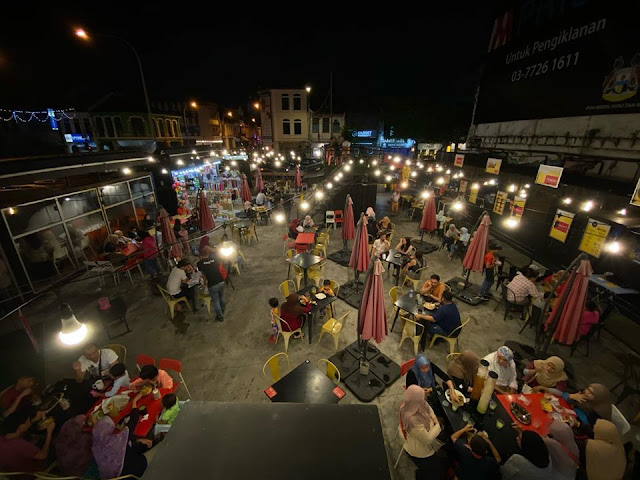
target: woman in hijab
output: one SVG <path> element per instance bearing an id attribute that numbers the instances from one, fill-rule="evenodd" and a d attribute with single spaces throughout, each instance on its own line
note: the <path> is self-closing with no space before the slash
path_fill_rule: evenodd
<path id="1" fill-rule="evenodd" d="M 447 374 L 436 365 L 431 363 L 424 354 L 419 354 L 415 359 L 414 366 L 407 372 L 406 379 L 406 385 L 407 389 L 412 385 L 416 385 L 423 389 L 424 395 L 431 406 L 439 411 L 439 401 L 436 393 L 434 390 L 436 383 L 434 375 L 440 378 L 447 386 L 449 390 L 450 398 L 456 398 L 455 389 L 453 383 Z"/>
<path id="2" fill-rule="evenodd" d="M 434 444 L 442 429 L 432 409 L 425 400 L 423 390 L 417 385 L 410 385 L 404 395 L 400 410 L 399 432 L 402 436 L 404 449 L 418 468 L 416 472 L 416 479 L 430 478 L 435 479 L 443 479 L 443 468 L 438 457 L 435 455 L 436 451 Z"/>
<path id="3" fill-rule="evenodd" d="M 544 360 L 535 360 L 529 363 L 528 367 L 523 370 L 525 376 L 524 381 L 532 387 L 535 393 L 543 392 L 547 391 L 556 395 L 561 396 L 566 389 L 566 382 L 568 378 L 564 370 L 565 362 L 555 355 Z"/>
<path id="4" fill-rule="evenodd" d="M 550 424 L 548 434 L 543 440 L 548 449 L 551 460 L 554 480 L 575 480 L 577 471 L 579 466 L 579 450 L 575 441 L 573 431 L 570 426 L 563 422 L 556 419 Z"/>
<path id="5" fill-rule="evenodd" d="M 457 251 L 464 251 L 467 247 L 470 238 L 470 234 L 468 233 L 468 229 L 465 227 L 461 227 L 457 240 L 453 242 L 450 246 L 449 251 L 450 251 L 449 258 L 451 260 Z"/>
<path id="6" fill-rule="evenodd" d="M 287 332 L 294 331 L 304 325 L 305 315 L 309 313 L 312 307 L 308 299 L 303 296 L 299 297 L 296 293 L 291 293 L 286 299 L 286 301 L 281 305 L 280 316 L 286 323 L 282 323 L 282 329 Z M 300 338 L 304 335 L 294 335 L 294 338 Z"/>
<path id="7" fill-rule="evenodd" d="M 442 234 L 443 229 L 445 224 L 447 220 L 447 218 L 445 214 L 444 209 L 442 209 L 436 214 L 436 219 L 438 223 L 438 231 Z"/>
<path id="8" fill-rule="evenodd" d="M 92 435 L 84 430 L 85 415 L 78 415 L 67 420 L 62 426 L 54 442 L 55 453 L 58 466 L 63 474 L 67 476 L 82 476 L 87 469 L 92 460 Z"/>
<path id="9" fill-rule="evenodd" d="M 519 452 L 511 456 L 504 464 L 501 468 L 502 480 L 548 480 L 552 478 L 552 465 L 550 459 L 549 452 L 545 443 L 541 437 L 535 432 L 527 430 L 523 432 L 521 428 L 518 424 L 513 424 L 513 428 L 517 431 L 517 443 L 520 448 Z"/>
<path id="10" fill-rule="evenodd" d="M 311 228 L 315 227 L 315 225 L 311 216 L 310 215 L 306 215 L 303 220 L 302 223 L 303 228 Z"/>
<path id="11" fill-rule="evenodd" d="M 455 360 L 451 363 L 447 369 L 447 373 L 458 390 L 464 393 L 471 393 L 473 382 L 479 366 L 480 358 L 473 352 L 469 350 L 464 350 L 461 354 L 456 356 Z"/>
<path id="12" fill-rule="evenodd" d="M 498 375 L 498 379 L 495 385 L 495 389 L 497 393 L 506 394 L 516 392 L 518 388 L 516 369 L 513 352 L 506 346 L 502 346 L 496 351 L 484 357 L 489 363 L 489 370 L 495 371 Z"/>
<path id="13" fill-rule="evenodd" d="M 375 220 L 375 212 L 372 207 L 368 207 L 365 213 L 367 215 L 368 219 L 370 219 L 372 224 Z"/>
<path id="14" fill-rule="evenodd" d="M 606 420 L 600 419 L 596 421 L 594 428 L 594 440 L 587 440 L 586 453 L 586 469 L 588 480 L 622 480 L 626 466 L 626 461 L 624 449 L 617 430 L 614 424 Z"/>
<path id="15" fill-rule="evenodd" d="M 581 392 L 570 394 L 566 392 L 562 395 L 565 400 L 573 405 L 579 421 L 586 426 L 593 426 L 598 419 L 611 420 L 612 410 L 611 396 L 609 391 L 603 384 L 591 384 Z M 589 437 L 591 432 L 587 429 L 585 432 Z"/>

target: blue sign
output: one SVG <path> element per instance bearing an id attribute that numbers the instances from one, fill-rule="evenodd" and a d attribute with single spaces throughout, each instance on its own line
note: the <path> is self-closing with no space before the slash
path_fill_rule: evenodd
<path id="1" fill-rule="evenodd" d="M 55 118 L 55 113 L 53 109 L 47 109 L 48 114 L 50 123 L 52 130 L 58 130 L 58 123 L 56 119 Z"/>
<path id="2" fill-rule="evenodd" d="M 375 136 L 374 131 L 370 130 L 364 130 L 360 131 L 353 131 L 353 137 L 364 138 L 371 137 Z"/>
<path id="3" fill-rule="evenodd" d="M 86 141 L 90 141 L 90 137 L 88 134 L 85 138 L 83 135 L 79 134 L 66 134 L 64 135 L 66 143 L 83 143 Z"/>

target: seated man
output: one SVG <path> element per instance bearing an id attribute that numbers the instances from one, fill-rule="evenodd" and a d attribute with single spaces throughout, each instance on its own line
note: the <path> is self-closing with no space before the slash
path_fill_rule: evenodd
<path id="1" fill-rule="evenodd" d="M 373 254 L 378 258 L 380 258 L 390 250 L 390 243 L 387 239 L 387 235 L 385 232 L 381 232 L 379 238 L 374 241 L 373 246 Z"/>
<path id="2" fill-rule="evenodd" d="M 440 278 L 438 274 L 433 274 L 423 285 L 419 293 L 432 299 L 437 302 L 441 302 L 442 298 L 442 295 L 445 290 L 445 285 L 440 282 Z"/>
<path id="3" fill-rule="evenodd" d="M 264 206 L 266 201 L 267 201 L 267 197 L 263 189 L 256 195 L 255 204 L 259 206 Z"/>
<path id="4" fill-rule="evenodd" d="M 14 385 L 4 390 L 0 396 L 0 407 L 2 411 L 2 416 L 7 417 L 17 411 L 29 410 L 32 406 L 33 388 L 35 384 L 35 380 L 34 377 L 24 376 L 19 378 Z"/>
<path id="5" fill-rule="evenodd" d="M 53 421 L 47 424 L 45 441 L 40 448 L 24 438 L 33 423 L 44 419 L 45 411 L 39 411 L 32 420 L 28 412 L 16 412 L 6 418 L 4 425 L 5 434 L 0 437 L 0 470 L 7 472 L 38 472 L 46 468 L 46 461 L 48 457 L 55 425 Z"/>
<path id="6" fill-rule="evenodd" d="M 172 270 L 167 281 L 166 288 L 169 294 L 175 297 L 180 297 L 185 296 L 195 308 L 195 288 L 190 288 L 188 274 L 193 273 L 193 268 L 187 259 L 181 259 L 178 263 Z M 176 309 L 180 311 L 181 305 L 176 305 Z"/>
<path id="7" fill-rule="evenodd" d="M 530 268 L 526 268 L 523 273 L 519 271 L 507 286 L 507 301 L 520 305 L 525 305 L 530 303 L 530 298 L 538 298 L 542 295 L 537 289 L 534 283 L 537 277 L 537 272 Z"/>
<path id="8" fill-rule="evenodd" d="M 108 375 L 111 367 L 116 364 L 118 360 L 118 356 L 113 350 L 105 348 L 99 350 L 95 343 L 90 343 L 84 347 L 82 356 L 77 361 L 73 362 L 72 367 L 75 372 L 75 378 L 78 383 L 88 380 L 92 383 L 96 380 Z"/>
<path id="9" fill-rule="evenodd" d="M 453 296 L 451 292 L 445 290 L 442 294 L 442 303 L 435 313 L 432 315 L 416 313 L 414 317 L 417 321 L 423 324 L 430 334 L 436 334 L 448 336 L 457 328 L 461 325 L 461 321 L 459 312 L 457 306 L 453 301 Z M 424 350 L 427 335 L 422 335 L 421 340 L 421 348 Z"/>
<path id="10" fill-rule="evenodd" d="M 451 440 L 454 446 L 459 465 L 457 472 L 457 477 L 461 480 L 473 479 L 484 480 L 490 480 L 498 477 L 498 466 L 501 462 L 501 458 L 497 450 L 490 440 L 486 432 L 479 432 L 473 435 L 468 441 L 466 439 L 467 433 L 473 430 L 473 425 L 467 425 L 451 435 Z M 491 456 L 488 455 L 490 450 Z"/>
<path id="11" fill-rule="evenodd" d="M 149 385 L 155 388 L 172 389 L 173 387 L 173 379 L 166 371 L 159 369 L 153 365 L 146 365 L 141 368 L 139 377 L 131 382 L 130 387 L 136 390 L 140 390 L 144 385 Z"/>

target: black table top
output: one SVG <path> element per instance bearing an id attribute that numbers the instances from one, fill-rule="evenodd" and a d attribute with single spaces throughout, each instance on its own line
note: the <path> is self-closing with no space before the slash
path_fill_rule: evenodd
<path id="1" fill-rule="evenodd" d="M 422 313 L 431 315 L 436 312 L 437 308 L 433 310 L 428 310 L 421 305 L 428 300 L 423 296 L 416 293 L 417 292 L 410 291 L 410 292 L 397 299 L 397 301 L 393 304 L 400 309 L 413 315 L 417 313 Z"/>
<path id="2" fill-rule="evenodd" d="M 492 399 L 497 402 L 497 408 L 492 412 L 488 408 L 486 414 L 482 415 L 477 412 L 475 405 L 468 403 L 454 412 L 450 406 L 446 407 L 442 407 L 446 416 L 450 423 L 454 432 L 459 430 L 466 425 L 462 418 L 462 413 L 465 409 L 470 412 L 472 417 L 476 420 L 475 427 L 478 431 L 486 431 L 490 439 L 500 454 L 503 462 L 519 450 L 516 441 L 516 432 L 511 426 L 514 421 L 507 412 L 494 394 Z M 436 391 L 440 402 L 447 399 L 439 387 Z M 496 419 L 501 418 L 505 425 L 500 430 L 496 426 Z"/>
<path id="3" fill-rule="evenodd" d="M 308 269 L 310 267 L 319 263 L 323 260 L 323 257 L 317 256 L 307 252 L 297 254 L 288 260 L 291 264 L 298 266 L 304 269 Z"/>
<path id="4" fill-rule="evenodd" d="M 318 299 L 313 295 L 308 292 L 313 288 L 313 285 L 310 285 L 297 292 L 298 295 L 304 295 L 317 302 L 316 306 L 312 304 L 311 313 L 314 313 L 326 307 L 338 299 L 336 296 L 327 296 L 323 299 Z"/>
<path id="5" fill-rule="evenodd" d="M 284 376 L 270 387 L 277 393 L 271 397 L 271 402 L 307 403 L 312 404 L 333 404 L 337 403 L 341 400 L 334 392 L 337 386 L 315 365 L 311 364 L 310 360 L 305 360 L 304 362 Z"/>
<path id="6" fill-rule="evenodd" d="M 389 263 L 394 265 L 401 266 L 404 262 L 407 257 L 403 254 L 401 254 L 401 256 L 396 258 L 394 254 L 399 253 L 394 249 L 390 249 L 386 256 L 384 260 Z"/>
<path id="7" fill-rule="evenodd" d="M 252 222 L 248 220 L 242 220 L 234 223 L 235 227 L 240 229 L 249 228 L 252 224 Z"/>
<path id="8" fill-rule="evenodd" d="M 373 405 L 327 405 L 222 403 L 191 401 L 182 406 L 180 413 L 166 437 L 156 449 L 156 455 L 144 474 L 144 480 L 205 479 L 233 479 L 296 480 L 303 478 L 310 480 L 325 480 L 331 478 L 365 478 L 369 480 L 391 480 L 378 409 Z"/>

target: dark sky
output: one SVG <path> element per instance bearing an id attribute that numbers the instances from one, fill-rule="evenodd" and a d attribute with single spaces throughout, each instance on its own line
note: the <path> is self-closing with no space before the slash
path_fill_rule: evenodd
<path id="1" fill-rule="evenodd" d="M 334 82 L 334 110 L 373 112 L 388 104 L 427 105 L 469 104 L 472 100 L 496 7 L 496 1 L 450 3 L 421 14 L 410 9 L 388 12 L 369 2 L 367 18 L 340 13 L 340 3 L 332 3 L 331 13 L 303 13 L 293 18 L 263 18 L 264 13 L 243 4 L 243 9 L 228 13 L 198 8 L 194 2 L 185 5 L 185 11 L 166 9 L 160 2 L 142 6 L 132 1 L 128 4 L 94 3 L 89 6 L 40 7 L 26 27 L 23 15 L 17 13 L 5 23 L 0 48 L 0 108 L 34 109 L 74 107 L 81 110 L 110 92 L 128 92 L 132 98 L 142 99 L 137 66 L 131 53 L 115 40 L 96 38 L 90 43 L 81 42 L 71 34 L 74 26 L 84 26 L 89 33 L 99 32 L 122 36 L 135 45 L 140 54 L 152 99 L 189 99 L 217 101 L 226 106 L 245 105 L 258 89 L 273 86 L 312 86 L 312 108 L 317 108 L 327 96 L 330 71 Z"/>

